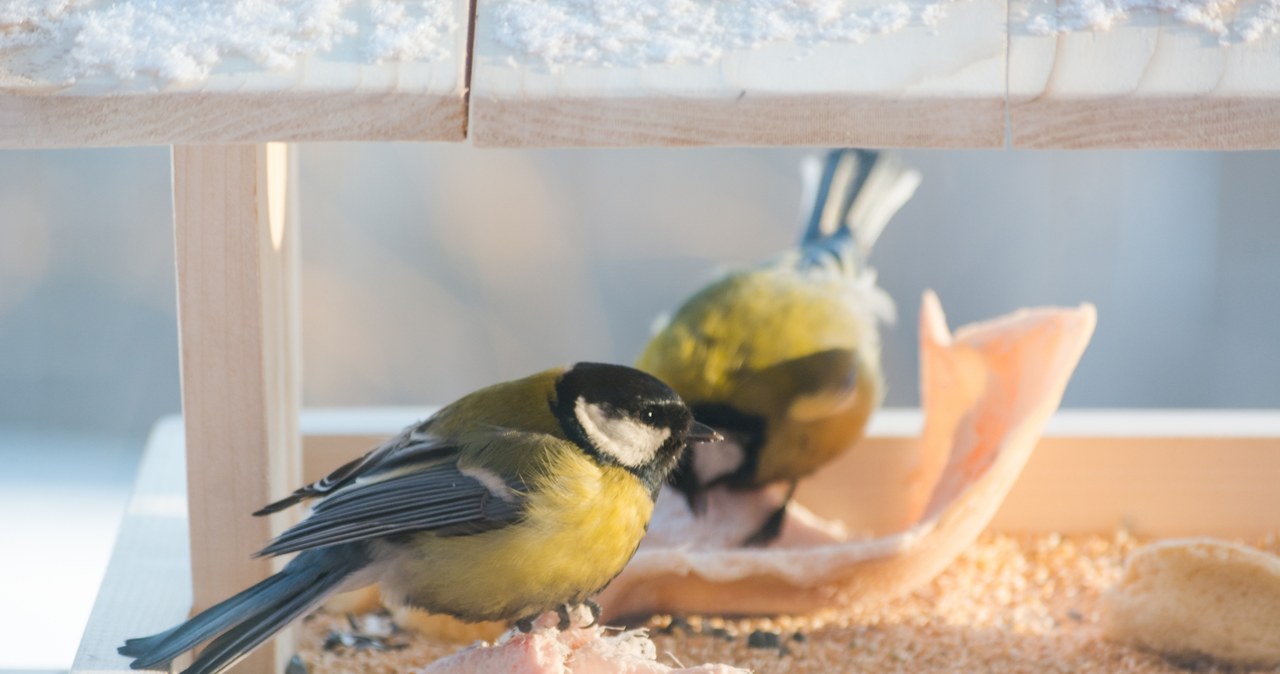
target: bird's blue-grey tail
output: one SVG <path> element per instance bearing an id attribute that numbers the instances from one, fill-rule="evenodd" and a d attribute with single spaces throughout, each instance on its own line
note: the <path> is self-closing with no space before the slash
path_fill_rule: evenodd
<path id="1" fill-rule="evenodd" d="M 844 250 L 857 257 L 859 263 L 864 259 L 890 219 L 913 195 L 921 180 L 919 172 L 906 169 L 891 155 L 865 149 L 835 149 L 827 154 L 814 192 L 813 207 L 801 241 L 801 247 L 817 253 L 823 251 L 843 256 Z"/>
<path id="2" fill-rule="evenodd" d="M 117 651 L 134 659 L 130 666 L 134 669 L 153 669 L 165 667 L 175 658 L 209 639 L 214 639 L 182 674 L 213 674 L 235 663 L 290 622 L 306 613 L 341 586 L 350 576 L 368 564 L 369 559 L 363 545 L 342 545 L 302 552 L 278 573 L 206 610 L 180 625 L 152 636 L 127 640 Z"/>

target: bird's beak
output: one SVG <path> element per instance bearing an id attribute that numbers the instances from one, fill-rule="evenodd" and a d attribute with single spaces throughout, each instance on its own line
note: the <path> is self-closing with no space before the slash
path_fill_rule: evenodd
<path id="1" fill-rule="evenodd" d="M 686 436 L 687 443 L 704 442 L 713 442 L 723 440 L 723 436 L 711 427 L 694 420 Z"/>

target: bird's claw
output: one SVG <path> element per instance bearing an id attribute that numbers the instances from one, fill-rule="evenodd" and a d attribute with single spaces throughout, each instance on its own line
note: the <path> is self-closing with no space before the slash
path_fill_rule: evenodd
<path id="1" fill-rule="evenodd" d="M 554 611 L 558 619 L 556 627 L 559 631 L 566 631 L 574 626 L 574 613 L 581 607 L 586 607 L 590 614 L 590 621 L 577 627 L 583 628 L 595 626 L 600 622 L 601 608 L 595 601 L 587 600 L 580 604 L 563 604 L 557 607 Z M 529 633 L 535 629 L 539 620 L 544 614 L 534 614 L 514 621 L 515 627 L 522 633 Z"/>

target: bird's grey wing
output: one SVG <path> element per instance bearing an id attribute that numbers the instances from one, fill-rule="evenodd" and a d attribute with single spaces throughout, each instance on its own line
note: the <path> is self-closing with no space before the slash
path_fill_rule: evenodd
<path id="1" fill-rule="evenodd" d="M 460 468 L 456 462 L 439 456 L 436 450 L 430 464 L 411 463 L 383 471 L 367 479 L 356 479 L 319 502 L 309 517 L 284 532 L 258 554 L 264 556 L 420 531 L 435 531 L 443 535 L 463 535 L 505 526 L 521 519 L 525 502 L 523 484 L 503 480 L 493 473 L 484 470 Z"/>
<path id="2" fill-rule="evenodd" d="M 761 409 L 775 409 L 798 421 L 819 419 L 832 413 L 833 409 L 842 407 L 855 392 L 859 377 L 856 355 L 851 348 L 833 348 L 791 359 L 741 377 L 740 392 L 744 397 L 751 398 Z"/>
<path id="3" fill-rule="evenodd" d="M 365 476 L 391 469 L 410 461 L 448 460 L 457 450 L 430 433 L 428 429 L 431 419 L 406 427 L 402 432 L 362 456 L 343 465 L 321 479 L 295 490 L 290 496 L 270 504 L 253 513 L 256 517 L 278 512 L 308 499 L 325 496 L 338 490 Z"/>
<path id="4" fill-rule="evenodd" d="M 769 430 L 769 423 L 780 421 L 750 410 L 774 410 L 793 421 L 811 421 L 824 418 L 845 405 L 855 392 L 858 376 L 855 353 L 847 349 L 830 349 L 785 361 L 758 371 L 738 373 L 734 402 L 696 402 L 691 405 L 695 418 L 713 427 L 723 435 L 723 440 L 700 444 L 687 450 L 669 480 L 672 485 L 685 495 L 691 510 L 701 512 L 704 508 L 702 491 L 718 484 L 751 485 Z"/>

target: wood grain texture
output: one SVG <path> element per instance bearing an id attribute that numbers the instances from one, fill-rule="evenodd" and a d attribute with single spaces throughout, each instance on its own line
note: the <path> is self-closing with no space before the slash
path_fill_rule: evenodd
<path id="1" fill-rule="evenodd" d="M 475 47 L 469 52 L 470 1 L 452 0 L 459 25 L 452 54 L 442 61 L 373 63 L 343 50 L 305 57 L 291 70 L 271 71 L 231 60 L 200 85 L 159 86 L 145 77 L 125 82 L 99 75 L 66 87 L 58 82 L 58 52 L 0 51 L 0 148 L 355 140 L 464 140 L 471 125 L 477 145 L 507 147 L 735 145 L 748 146 L 1002 147 L 1007 131 L 1015 148 L 1165 148 L 1244 149 L 1280 148 L 1280 33 L 1245 43 L 1233 37 L 1224 45 L 1203 29 L 1180 24 L 1168 14 L 1138 13 L 1107 31 L 1037 35 L 1028 30 L 1027 19 L 1053 11 L 1060 0 L 994 0 L 971 0 L 946 4 L 947 16 L 933 28 L 916 23 L 899 32 L 870 36 L 860 44 L 775 44 L 753 49 L 731 49 L 712 63 L 553 67 L 502 45 L 493 0 L 478 0 Z M 474 75 L 475 93 L 468 109 L 468 75 Z M 1265 0 L 1239 0 L 1248 9 Z M 929 0 L 906 0 L 916 9 Z"/>
<path id="2" fill-rule="evenodd" d="M 118 537 L 71 669 L 74 674 L 132 673 L 128 665 L 129 660 L 115 652 L 125 639 L 157 633 L 186 619 L 191 605 L 191 597 L 183 430 L 180 418 L 163 419 L 154 427 L 145 447 L 136 482 L 120 527 Z"/>
<path id="3" fill-rule="evenodd" d="M 1280 493 L 1274 476 L 1280 475 L 1280 411 L 1133 410 L 1060 410 L 1051 420 L 1043 438 L 988 528 L 1008 532 L 1108 533 L 1123 525 L 1144 536 L 1161 537 L 1192 535 L 1252 536 L 1280 530 Z M 353 410 L 304 414 L 304 474 L 319 477 L 354 457 L 421 417 L 421 410 Z M 839 460 L 800 486 L 798 500 L 819 513 L 845 519 L 848 512 L 873 513 L 872 504 L 895 485 L 873 483 L 842 468 Z M 917 440 L 923 420 L 919 410 L 891 409 L 877 412 L 868 431 L 869 452 L 892 456 Z M 875 530 L 876 522 L 853 522 L 850 528 Z M 382 433 L 369 433 L 377 423 L 385 425 Z"/>
<path id="4" fill-rule="evenodd" d="M 1009 109 L 1012 143 L 1017 148 L 1151 148 L 1252 149 L 1280 147 L 1280 35 L 1269 35 L 1250 43 L 1219 44 L 1219 39 L 1203 29 L 1180 24 L 1169 14 L 1138 13 L 1107 31 L 1035 35 L 1028 30 L 1026 20 L 1055 10 L 1055 0 L 1011 0 L 1009 51 Z M 1240 0 L 1241 8 L 1258 4 L 1262 0 Z"/>
<path id="5" fill-rule="evenodd" d="M 471 95 L 471 136 L 479 146 L 793 145 L 1000 147 L 1004 142 L 1005 0 L 977 0 L 947 5 L 947 16 L 934 28 L 913 24 L 896 33 L 870 36 L 861 44 L 776 44 L 754 49 L 729 50 L 717 61 L 703 65 L 565 66 L 556 70 L 503 46 L 497 35 L 501 27 L 492 2 L 478 0 Z"/>
<path id="6" fill-rule="evenodd" d="M 1056 532 L 1065 533 L 1107 532 L 1123 527 L 1138 535 L 1154 537 L 1200 536 L 1249 537 L 1280 531 L 1280 491 L 1275 486 L 1275 476 L 1280 475 L 1280 435 L 1254 437 L 1208 436 L 1200 437 L 1045 437 L 989 527 L 1002 532 Z"/>
<path id="7" fill-rule="evenodd" d="M 1280 474 L 1280 413 L 1273 411 L 1189 410 L 1060 410 L 1053 416 L 1037 446 L 988 528 L 1005 533 L 1109 533 L 1123 526 L 1140 535 L 1154 537 L 1205 535 L 1248 537 L 1280 530 L 1280 489 L 1275 488 L 1275 476 Z M 840 459 L 802 485 L 797 498 L 817 512 L 847 520 L 840 510 L 866 515 L 897 486 L 876 483 L 842 468 Z M 917 441 L 921 418 L 915 410 L 886 410 L 874 416 L 868 439 L 870 452 L 884 454 L 887 461 Z M 851 522 L 851 529 L 876 530 L 877 521 Z"/>
<path id="8" fill-rule="evenodd" d="M 374 64 L 353 48 L 338 47 L 329 52 L 301 57 L 293 68 L 269 71 L 242 58 L 226 58 L 205 82 L 194 84 L 159 84 L 147 75 L 125 80 L 103 75 L 84 78 L 69 86 L 61 84 L 62 55 L 54 48 L 0 51 L 0 147 L 25 148 L 293 141 L 402 140 L 461 141 L 466 134 L 466 77 L 470 0 L 445 0 L 452 2 L 458 27 L 450 37 L 453 46 L 449 57 L 433 61 L 396 61 Z"/>
<path id="9" fill-rule="evenodd" d="M 295 489 L 301 482 L 300 443 L 297 424 L 300 385 L 296 203 L 288 203 L 288 180 L 295 171 L 286 145 L 247 145 L 239 146 L 176 146 L 173 159 L 183 409 L 186 431 L 194 611 L 202 610 L 269 575 L 279 566 L 278 560 L 252 559 L 252 555 L 289 524 L 292 512 L 256 519 L 249 513 Z M 280 672 L 292 652 L 286 632 L 237 666 L 240 672 Z"/>

